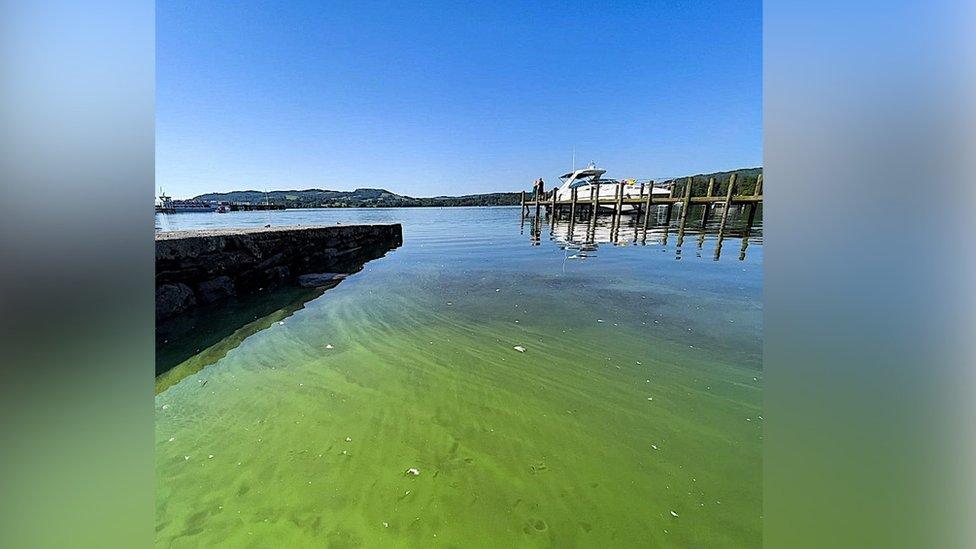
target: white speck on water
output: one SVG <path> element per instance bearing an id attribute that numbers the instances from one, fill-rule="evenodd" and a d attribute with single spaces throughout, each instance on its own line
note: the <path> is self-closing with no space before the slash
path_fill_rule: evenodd
<path id="1" fill-rule="evenodd" d="M 168 442 L 172 442 L 175 441 L 175 437 L 172 437 L 168 439 Z"/>
<path id="2" fill-rule="evenodd" d="M 496 292 L 500 292 L 500 289 L 496 288 L 495 291 Z"/>
<path id="3" fill-rule="evenodd" d="M 651 444 L 652 449 L 657 450 L 658 448 L 655 444 Z"/>
<path id="4" fill-rule="evenodd" d="M 676 513 L 672 510 L 671 512 L 670 510 L 670 514 L 674 517 L 678 517 L 678 514 Z"/>
<path id="5" fill-rule="evenodd" d="M 519 352 L 524 353 L 526 350 L 526 348 L 522 346 L 518 345 L 520 346 L 514 346 L 513 349 Z"/>
<path id="6" fill-rule="evenodd" d="M 190 459 L 190 457 L 191 456 L 187 455 L 183 457 L 185 458 L 184 459 L 185 461 Z"/>
<path id="7" fill-rule="evenodd" d="M 334 346 L 332 344 L 328 344 L 324 347 L 327 349 L 334 349 Z"/>
<path id="8" fill-rule="evenodd" d="M 415 468 L 409 468 L 406 472 L 411 475 L 415 476 L 419 476 L 420 472 L 419 469 Z"/>
<path id="9" fill-rule="evenodd" d="M 752 421 L 751 418 L 746 418 L 746 421 L 750 421 L 750 422 Z"/>
<path id="10" fill-rule="evenodd" d="M 637 366 L 638 365 L 642 365 L 641 361 L 636 361 Z"/>
<path id="11" fill-rule="evenodd" d="M 340 453 L 343 455 L 348 455 L 347 451 L 345 450 L 344 450 Z"/>
<path id="12" fill-rule="evenodd" d="M 162 405 L 161 409 L 164 410 L 168 409 L 168 404 L 163 404 L 165 405 Z"/>
<path id="13" fill-rule="evenodd" d="M 351 437 L 346 437 L 345 440 L 346 442 L 350 442 L 352 441 Z"/>
<path id="14" fill-rule="evenodd" d="M 213 454 L 209 454 L 208 457 L 208 459 L 213 459 L 214 457 L 214 455 Z"/>
<path id="15" fill-rule="evenodd" d="M 283 321 L 279 321 L 278 324 L 280 325 L 284 325 L 284 322 Z"/>
<path id="16" fill-rule="evenodd" d="M 602 319 L 598 319 L 597 322 L 599 323 L 603 323 L 604 321 Z"/>
<path id="17" fill-rule="evenodd" d="M 382 521 L 383 526 L 386 528 L 390 527 L 389 526 L 389 523 L 384 521 L 383 523 Z"/>

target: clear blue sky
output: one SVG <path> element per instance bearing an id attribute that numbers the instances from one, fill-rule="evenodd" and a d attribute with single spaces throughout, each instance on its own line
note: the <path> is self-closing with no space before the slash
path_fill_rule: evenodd
<path id="1" fill-rule="evenodd" d="M 762 159 L 761 1 L 702 2 L 569 2 L 417 2 L 394 7 L 388 2 L 206 2 L 169 0 L 157 3 L 157 185 L 176 198 L 228 190 L 380 187 L 411 196 L 455 195 L 531 188 L 531 181 L 542 176 L 550 187 L 571 165 L 574 144 L 579 165 L 594 159 L 612 177 L 657 178 L 761 165 Z"/>

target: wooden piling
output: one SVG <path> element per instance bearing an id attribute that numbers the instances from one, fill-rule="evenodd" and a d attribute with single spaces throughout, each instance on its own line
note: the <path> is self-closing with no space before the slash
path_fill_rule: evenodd
<path id="1" fill-rule="evenodd" d="M 686 222 L 688 215 L 688 211 L 690 207 L 691 190 L 692 184 L 692 179 L 688 178 L 685 187 L 680 220 L 677 244 L 679 248 L 683 243 Z"/>
<path id="2" fill-rule="evenodd" d="M 762 196 L 763 175 L 761 172 L 758 176 L 756 185 L 754 191 L 753 196 Z"/>
<path id="3" fill-rule="evenodd" d="M 525 196 L 525 192 L 523 191 L 525 190 L 521 191 L 520 199 L 521 209 L 521 215 L 522 219 L 524 219 L 526 211 Z"/>
<path id="4" fill-rule="evenodd" d="M 622 210 L 622 203 L 624 191 L 623 186 L 623 181 L 617 183 L 615 198 L 615 210 L 613 226 L 615 232 L 619 232 Z"/>
<path id="5" fill-rule="evenodd" d="M 645 200 L 645 213 L 643 221 L 643 225 L 642 229 L 644 234 L 643 238 L 646 242 L 646 234 L 648 227 L 648 221 L 652 211 L 651 207 L 654 187 L 654 181 L 650 180 L 648 188 L 648 194 Z"/>
<path id="6" fill-rule="evenodd" d="M 595 230 L 596 218 L 598 210 L 599 193 L 600 189 L 600 185 L 599 183 L 595 185 L 590 185 L 591 191 L 591 203 L 590 222 L 589 224 L 590 230 L 595 236 Z"/>
<path id="7" fill-rule="evenodd" d="M 577 193 L 577 188 L 572 188 L 570 191 L 571 200 L 570 209 L 570 215 L 568 229 L 568 241 L 572 242 L 574 237 L 574 232 L 576 217 Z"/>
<path id="8" fill-rule="evenodd" d="M 724 203 L 724 206 L 719 228 L 714 260 L 718 260 L 721 253 L 722 242 L 724 237 L 724 233 L 731 207 L 736 178 L 736 174 L 733 173 L 730 177 L 729 183 Z"/>
<path id="9" fill-rule="evenodd" d="M 708 220 L 713 203 L 711 202 L 706 202 L 704 205 L 704 209 L 702 215 L 700 224 L 700 228 L 704 231 L 707 225 Z M 713 195 L 714 185 L 714 177 L 710 178 L 709 179 L 706 196 L 710 199 Z"/>

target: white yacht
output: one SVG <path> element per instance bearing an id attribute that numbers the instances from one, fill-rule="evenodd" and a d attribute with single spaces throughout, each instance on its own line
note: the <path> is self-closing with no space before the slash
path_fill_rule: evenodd
<path id="1" fill-rule="evenodd" d="M 564 174 L 560 178 L 565 182 L 556 191 L 557 201 L 572 200 L 572 189 L 577 189 L 577 199 L 580 204 L 592 200 L 594 191 L 599 187 L 599 200 L 608 202 L 616 199 L 617 185 L 623 183 L 624 199 L 633 199 L 646 198 L 648 191 L 655 196 L 665 197 L 670 195 L 670 191 L 664 188 L 654 187 L 649 184 L 642 186 L 637 184 L 636 180 L 627 180 L 603 179 L 602 177 L 606 170 L 597 168 L 592 161 L 587 167 Z M 632 211 L 635 207 L 630 204 L 622 204 L 622 211 Z M 611 204 L 603 203 L 600 208 L 612 209 Z"/>

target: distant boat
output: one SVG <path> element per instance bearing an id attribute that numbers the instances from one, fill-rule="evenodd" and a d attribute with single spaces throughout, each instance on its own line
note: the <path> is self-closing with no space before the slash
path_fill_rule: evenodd
<path id="1" fill-rule="evenodd" d="M 206 212 L 212 212 L 217 210 L 218 206 L 213 203 L 189 200 L 175 200 L 161 192 L 158 203 L 155 208 L 156 213 L 183 213 Z"/>
<path id="2" fill-rule="evenodd" d="M 656 187 L 649 184 L 642 187 L 636 184 L 636 180 L 629 180 L 601 179 L 606 170 L 598 168 L 591 162 L 587 167 L 564 174 L 560 178 L 565 182 L 556 191 L 556 197 L 558 201 L 568 201 L 572 199 L 572 189 L 577 189 L 577 199 L 580 204 L 592 199 L 594 190 L 599 185 L 599 200 L 605 202 L 599 206 L 604 209 L 612 209 L 611 205 L 604 203 L 616 199 L 617 185 L 623 185 L 623 199 L 643 199 L 649 191 L 655 196 L 665 197 L 670 196 L 670 191 L 664 188 Z M 627 212 L 634 210 L 635 206 L 631 204 L 623 204 L 620 211 Z"/>

